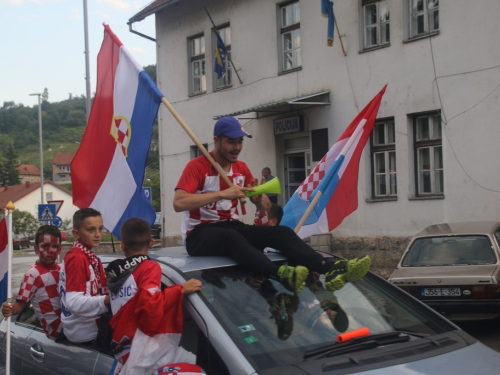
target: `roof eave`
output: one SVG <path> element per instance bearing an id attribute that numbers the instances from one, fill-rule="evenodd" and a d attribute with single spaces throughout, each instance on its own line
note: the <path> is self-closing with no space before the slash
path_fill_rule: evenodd
<path id="1" fill-rule="evenodd" d="M 139 22 L 143 20 L 151 15 L 155 14 L 172 5 L 174 5 L 181 1 L 182 0 L 172 0 L 168 2 L 149 9 L 141 11 L 129 19 L 127 23 L 129 26 L 135 22 Z"/>

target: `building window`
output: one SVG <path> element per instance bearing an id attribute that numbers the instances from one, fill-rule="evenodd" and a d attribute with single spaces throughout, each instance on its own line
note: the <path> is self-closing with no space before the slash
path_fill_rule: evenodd
<path id="1" fill-rule="evenodd" d="M 226 71 L 220 79 L 218 78 L 217 73 L 214 72 L 215 89 L 219 89 L 229 87 L 232 85 L 232 71 L 230 62 L 231 54 L 231 38 L 230 27 L 229 26 L 218 29 L 219 34 L 225 46 L 227 51 L 226 66 Z M 214 46 L 213 50 L 217 49 L 217 39 L 214 34 L 213 42 L 214 40 Z"/>
<path id="2" fill-rule="evenodd" d="M 285 71 L 296 68 L 301 66 L 301 44 L 300 21 L 300 11 L 299 2 L 293 2 L 280 7 L 280 18 L 281 26 L 280 30 L 281 38 L 281 58 L 282 66 L 281 71 Z"/>
<path id="3" fill-rule="evenodd" d="M 388 44 L 390 41 L 390 16 L 388 4 L 386 0 L 381 1 L 377 0 L 364 0 L 362 1 L 364 46 L 365 49 Z"/>
<path id="4" fill-rule="evenodd" d="M 199 156 L 203 155 L 200 149 L 195 145 L 191 146 L 190 147 L 190 153 L 191 159 L 193 159 Z M 209 144 L 205 143 L 203 145 L 206 150 L 208 151 L 208 145 Z"/>
<path id="5" fill-rule="evenodd" d="M 439 29 L 439 0 L 409 0 L 409 37 L 411 38 L 431 33 L 437 32 Z"/>
<path id="6" fill-rule="evenodd" d="M 53 193 L 51 192 L 46 192 L 46 201 L 54 200 L 53 199 Z"/>
<path id="7" fill-rule="evenodd" d="M 190 65 L 189 69 L 190 79 L 190 94 L 194 95 L 206 92 L 205 60 L 205 40 L 203 35 L 195 37 L 189 39 L 189 57 Z"/>
<path id="8" fill-rule="evenodd" d="M 414 129 L 416 173 L 416 188 L 417 196 L 436 195 L 441 195 L 444 193 L 443 184 L 443 160 L 442 143 L 441 120 L 440 114 L 432 113 L 434 114 L 419 115 L 414 118 Z"/>
<path id="9" fill-rule="evenodd" d="M 397 197 L 397 184 L 396 161 L 395 138 L 395 125 L 393 119 L 384 121 L 377 121 L 374 126 L 371 139 L 372 165 L 372 193 L 374 199 L 378 198 L 393 197 Z"/>

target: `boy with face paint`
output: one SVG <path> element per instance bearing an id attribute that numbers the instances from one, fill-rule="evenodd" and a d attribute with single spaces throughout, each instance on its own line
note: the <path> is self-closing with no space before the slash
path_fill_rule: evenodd
<path id="1" fill-rule="evenodd" d="M 6 317 L 18 314 L 23 310 L 29 300 L 30 301 L 45 333 L 49 339 L 58 339 L 62 327 L 60 318 L 61 306 L 58 290 L 59 275 L 60 267 L 56 262 L 58 256 L 61 250 L 61 233 L 57 227 L 50 225 L 42 225 L 37 231 L 35 237 L 35 251 L 39 258 L 34 265 L 29 268 L 26 272 L 18 294 L 16 302 L 13 304 L 6 302 L 2 305 L 2 314 Z"/>

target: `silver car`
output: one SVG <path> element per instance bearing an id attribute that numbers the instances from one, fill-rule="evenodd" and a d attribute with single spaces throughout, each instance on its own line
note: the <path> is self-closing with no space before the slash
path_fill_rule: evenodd
<path id="1" fill-rule="evenodd" d="M 323 277 L 312 274 L 302 292 L 297 296 L 287 290 L 277 281 L 253 273 L 238 265 L 231 258 L 217 257 L 188 257 L 183 247 L 152 250 L 149 254 L 162 266 L 162 282 L 165 286 L 180 284 L 193 277 L 203 281 L 203 291 L 186 297 L 184 301 L 184 328 L 180 344 L 196 355 L 197 362 L 207 374 L 233 374 L 238 375 L 265 374 L 337 374 L 358 373 L 374 375 L 409 374 L 477 374 L 496 373 L 500 365 L 500 354 L 488 348 L 425 305 L 385 280 L 371 273 L 333 293 L 325 290 Z M 12 374 L 107 374 L 111 363 L 111 357 L 103 350 L 47 340 L 32 315 L 27 312 L 18 316 L 12 327 Z M 269 253 L 269 258 L 279 265 L 287 260 L 279 253 Z M 5 322 L 0 327 L 0 343 L 5 344 Z M 350 339 L 344 334 L 350 335 L 360 329 L 365 333 Z M 119 255 L 100 257 L 107 264 Z M 326 258 L 332 255 L 322 253 Z"/>
<path id="2" fill-rule="evenodd" d="M 398 286 L 452 320 L 462 320 L 494 318 L 500 315 L 500 254 L 499 250 L 500 234 L 500 222 L 463 222 L 461 223 L 446 223 L 429 226 L 415 236 L 404 253 L 397 268 L 389 278 L 390 282 Z"/>

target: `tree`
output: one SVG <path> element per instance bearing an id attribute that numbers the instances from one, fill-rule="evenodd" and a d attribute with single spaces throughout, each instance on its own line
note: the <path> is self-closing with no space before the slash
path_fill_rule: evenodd
<path id="1" fill-rule="evenodd" d="M 48 89 L 46 88 L 45 87 L 42 95 L 42 101 L 44 102 L 48 102 L 49 96 Z"/>
<path id="2" fill-rule="evenodd" d="M 15 209 L 12 213 L 12 226 L 14 234 L 22 234 L 27 236 L 31 238 L 35 233 L 38 228 L 39 224 L 38 220 L 30 213 L 26 211 L 22 211 Z"/>
<path id="3" fill-rule="evenodd" d="M 11 140 L 8 144 L 7 148 L 4 152 L 4 160 L 1 166 L 1 171 L 0 173 L 2 177 L 3 183 L 11 186 L 20 184 L 19 172 L 16 168 L 16 162 L 18 155 L 15 150 L 13 141 Z"/>

